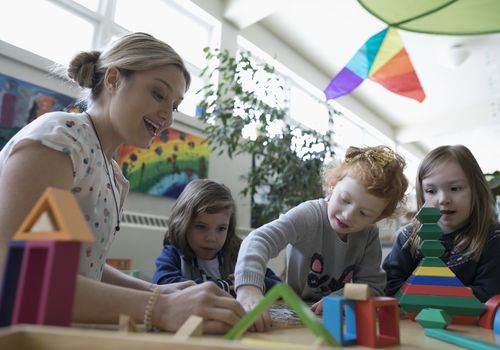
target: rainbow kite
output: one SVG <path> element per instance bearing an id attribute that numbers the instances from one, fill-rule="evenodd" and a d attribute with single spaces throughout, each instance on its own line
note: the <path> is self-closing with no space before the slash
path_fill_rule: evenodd
<path id="1" fill-rule="evenodd" d="M 368 78 L 380 84 L 390 91 L 422 102 L 425 98 L 425 94 L 423 90 L 407 52 L 395 28 L 389 27 L 370 38 L 348 63 L 331 81 L 327 88 L 324 90 L 327 100 L 334 99 L 349 93 L 362 83 L 364 79 Z"/>

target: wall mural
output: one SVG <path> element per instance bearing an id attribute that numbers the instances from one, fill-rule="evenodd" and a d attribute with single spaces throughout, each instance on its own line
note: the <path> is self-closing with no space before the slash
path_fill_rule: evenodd
<path id="1" fill-rule="evenodd" d="M 154 138 L 148 149 L 142 149 L 127 145 L 123 145 L 119 148 L 117 159 L 123 173 L 130 183 L 130 190 L 154 195 L 174 198 L 178 197 L 189 181 L 199 178 L 207 178 L 209 153 L 209 146 L 202 137 L 170 128 Z"/>
<path id="2" fill-rule="evenodd" d="M 41 115 L 48 112 L 68 109 L 76 102 L 74 98 L 34 84 L 6 75 L 0 73 L 0 149 L 2 149 L 9 139 L 23 127 L 36 118 Z"/>

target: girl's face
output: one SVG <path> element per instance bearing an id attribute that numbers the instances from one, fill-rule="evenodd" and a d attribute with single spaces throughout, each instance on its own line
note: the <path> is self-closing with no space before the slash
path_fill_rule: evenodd
<path id="1" fill-rule="evenodd" d="M 187 233 L 187 240 L 189 245 L 197 257 L 201 259 L 210 260 L 216 257 L 217 253 L 221 250 L 224 245 L 227 235 L 231 214 L 231 210 L 225 210 L 218 213 L 209 214 L 205 213 L 198 215 L 190 224 Z"/>
<path id="2" fill-rule="evenodd" d="M 438 223 L 444 233 L 450 233 L 464 226 L 467 222 L 471 213 L 471 192 L 469 183 L 461 167 L 454 161 L 449 160 L 437 166 L 428 173 L 422 181 L 423 196 L 426 203 L 430 203 L 434 207 L 439 209 L 442 215 Z"/>
<path id="3" fill-rule="evenodd" d="M 185 79 L 180 69 L 173 65 L 166 65 L 161 67 L 143 71 L 136 71 L 126 80 L 120 72 L 115 72 L 116 76 L 115 87 L 111 91 L 112 96 L 109 106 L 109 112 L 112 125 L 119 143 L 126 143 L 143 148 L 148 147 L 154 137 L 171 125 L 173 121 L 173 112 L 177 109 L 183 98 L 186 88 Z"/>
<path id="4" fill-rule="evenodd" d="M 335 185 L 330 196 L 328 204 L 328 216 L 330 224 L 334 230 L 338 233 L 341 238 L 345 239 L 347 234 L 357 232 L 375 223 L 385 208 L 387 204 L 386 200 L 375 196 L 367 192 L 365 187 L 352 177 L 346 176 Z"/>

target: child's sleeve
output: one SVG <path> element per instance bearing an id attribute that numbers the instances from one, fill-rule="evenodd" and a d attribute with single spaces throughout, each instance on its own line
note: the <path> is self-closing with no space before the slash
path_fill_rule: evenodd
<path id="1" fill-rule="evenodd" d="M 302 237 L 299 234 L 311 231 L 307 228 L 312 216 L 318 216 L 307 201 L 287 212 L 279 218 L 251 232 L 243 241 L 240 248 L 235 269 L 235 289 L 242 285 L 252 285 L 264 290 L 265 273 L 268 261 L 278 255 L 280 251 L 284 249 L 288 243 L 292 244 L 299 241 Z"/>
<path id="2" fill-rule="evenodd" d="M 496 230 L 486 243 L 483 253 L 480 258 L 477 266 L 476 271 L 472 284 L 468 285 L 479 300 L 484 303 L 493 296 L 500 294 L 500 253 L 500 225 L 497 225 Z"/>
<path id="3" fill-rule="evenodd" d="M 185 281 L 189 280 L 182 275 L 181 266 L 181 257 L 177 249 L 170 245 L 166 245 L 162 250 L 160 254 L 156 260 L 156 270 L 151 281 L 156 284 L 168 284 L 172 283 Z"/>
<path id="4" fill-rule="evenodd" d="M 378 228 L 374 226 L 370 231 L 366 242 L 365 249 L 361 263 L 359 264 L 354 276 L 354 283 L 367 283 L 370 288 L 372 296 L 378 296 L 383 295 L 386 279 L 385 273 L 381 268 L 381 259 L 382 253 L 380 241 L 379 239 Z"/>
<path id="5" fill-rule="evenodd" d="M 277 275 L 276 277 L 276 275 L 271 269 L 267 268 L 266 273 L 264 280 L 265 289 L 264 291 L 264 295 L 268 291 L 276 284 L 282 281 L 280 279 Z"/>
<path id="6" fill-rule="evenodd" d="M 385 259 L 381 267 L 386 271 L 387 277 L 387 282 L 385 290 L 385 294 L 388 296 L 394 296 L 417 267 L 418 263 L 411 255 L 410 246 L 404 246 L 412 231 L 412 225 L 408 225 L 402 228 L 395 241 L 390 252 Z"/>

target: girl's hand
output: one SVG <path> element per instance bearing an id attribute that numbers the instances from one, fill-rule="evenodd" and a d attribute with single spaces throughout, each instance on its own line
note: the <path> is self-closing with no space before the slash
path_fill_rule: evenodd
<path id="1" fill-rule="evenodd" d="M 153 314 L 153 324 L 162 329 L 169 331 L 177 331 L 190 315 L 196 315 L 203 318 L 203 333 L 224 334 L 235 324 L 236 324 L 245 313 L 241 305 L 232 297 L 219 288 L 214 283 L 206 282 L 205 283 L 186 288 L 176 292 L 160 296 L 154 309 Z"/>
<path id="2" fill-rule="evenodd" d="M 312 311 L 317 315 L 322 315 L 323 305 L 323 301 L 321 300 L 315 303 L 310 307 L 311 311 Z"/>
<path id="3" fill-rule="evenodd" d="M 174 283 L 161 285 L 158 285 L 162 294 L 168 294 L 176 292 L 195 285 L 197 284 L 194 281 L 190 280 L 186 281 Z"/>
<path id="4" fill-rule="evenodd" d="M 251 285 L 243 285 L 238 288 L 236 292 L 237 296 L 237 301 L 239 301 L 243 307 L 247 312 L 254 308 L 260 301 L 263 297 L 261 289 Z M 250 329 L 252 331 L 262 332 L 271 329 L 271 319 L 269 314 L 267 310 L 256 319 L 254 323 Z"/>

